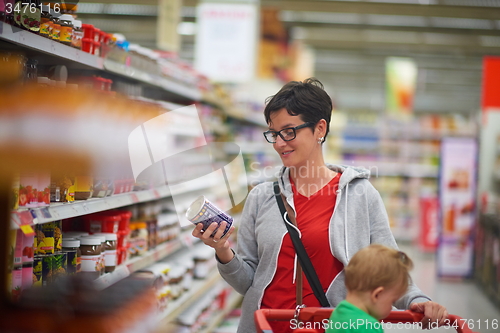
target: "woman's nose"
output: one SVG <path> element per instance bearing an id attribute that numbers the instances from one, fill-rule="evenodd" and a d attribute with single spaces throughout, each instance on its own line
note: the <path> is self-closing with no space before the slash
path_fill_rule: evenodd
<path id="1" fill-rule="evenodd" d="M 276 139 L 276 141 L 275 145 L 279 147 L 285 146 L 286 145 L 286 141 L 284 140 L 283 139 L 279 134 Z"/>

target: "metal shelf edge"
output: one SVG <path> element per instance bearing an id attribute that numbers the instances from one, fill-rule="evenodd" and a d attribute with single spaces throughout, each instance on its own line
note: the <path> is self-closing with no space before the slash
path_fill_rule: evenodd
<path id="1" fill-rule="evenodd" d="M 202 94 L 196 89 L 191 88 L 162 77 L 154 76 L 131 67 L 127 67 L 126 65 L 118 63 L 114 61 L 106 59 L 103 64 L 103 68 L 108 71 L 117 74 L 158 87 L 163 89 L 188 98 L 197 101 L 201 100 Z"/>

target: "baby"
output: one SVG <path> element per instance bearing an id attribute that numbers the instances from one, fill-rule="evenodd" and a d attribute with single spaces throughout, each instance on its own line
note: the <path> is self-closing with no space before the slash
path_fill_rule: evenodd
<path id="1" fill-rule="evenodd" d="M 345 269 L 345 277 L 347 292 L 346 300 L 340 302 L 332 313 L 326 333 L 341 332 L 383 332 L 382 325 L 377 321 L 388 316 L 392 309 L 392 304 L 406 293 L 409 283 L 409 271 L 414 267 L 411 260 L 404 252 L 378 244 L 373 244 L 362 249 L 355 254 Z"/>

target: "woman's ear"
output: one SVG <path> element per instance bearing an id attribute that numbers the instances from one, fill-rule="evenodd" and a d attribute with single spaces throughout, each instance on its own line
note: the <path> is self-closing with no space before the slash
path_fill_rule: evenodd
<path id="1" fill-rule="evenodd" d="M 320 119 L 322 120 L 319 120 L 315 127 L 318 132 L 319 132 L 321 137 L 324 137 L 326 133 L 326 128 L 327 124 L 325 119 Z"/>

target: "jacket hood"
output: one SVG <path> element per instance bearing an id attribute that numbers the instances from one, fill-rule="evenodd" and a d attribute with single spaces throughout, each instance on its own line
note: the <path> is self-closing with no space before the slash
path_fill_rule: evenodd
<path id="1" fill-rule="evenodd" d="M 344 189 L 348 183 L 355 179 L 368 179 L 370 176 L 370 171 L 365 168 L 349 166 L 332 164 L 327 163 L 326 166 L 331 170 L 341 174 L 338 190 Z M 279 173 L 279 184 L 281 188 L 282 193 L 287 197 L 292 195 L 292 191 L 291 184 L 289 178 L 290 168 L 283 166 Z"/>

